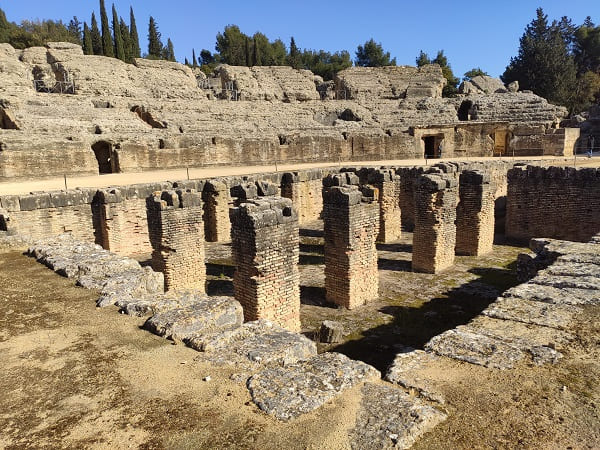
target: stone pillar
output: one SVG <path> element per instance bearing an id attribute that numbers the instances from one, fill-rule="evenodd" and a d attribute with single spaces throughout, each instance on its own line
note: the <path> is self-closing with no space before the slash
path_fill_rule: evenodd
<path id="1" fill-rule="evenodd" d="M 377 169 L 369 172 L 368 179 L 369 184 L 378 189 L 379 217 L 379 232 L 377 238 L 377 242 L 384 243 L 394 242 L 400 239 L 401 235 L 401 214 L 399 202 L 399 186 L 398 179 L 393 170 L 387 169 Z"/>
<path id="2" fill-rule="evenodd" d="M 221 180 L 213 180 L 206 181 L 202 193 L 202 199 L 204 203 L 204 210 L 203 217 L 205 238 L 207 242 L 230 242 L 231 227 L 229 216 L 230 199 L 229 188 L 225 182 Z"/>
<path id="3" fill-rule="evenodd" d="M 401 219 L 403 227 L 408 231 L 413 231 L 415 224 L 415 212 L 414 193 L 416 185 L 416 181 L 424 172 L 424 168 L 420 167 L 403 167 L 401 168 L 396 168 L 396 173 L 400 176 L 399 199 L 399 203 L 401 211 Z"/>
<path id="4" fill-rule="evenodd" d="M 495 187 L 490 181 L 490 174 L 482 171 L 468 170 L 460 173 L 459 190 L 459 196 L 460 200 L 457 208 L 456 229 L 456 254 L 461 255 L 479 256 L 491 252 L 493 248 L 494 232 Z"/>
<path id="5" fill-rule="evenodd" d="M 458 191 L 458 184 L 455 177 L 443 174 L 427 174 L 422 176 L 417 180 L 415 194 L 415 225 L 413 239 L 413 246 L 412 267 L 414 271 L 429 273 L 438 273 L 453 265 L 455 256 L 456 230 L 456 210 Z"/>
<path id="6" fill-rule="evenodd" d="M 378 298 L 378 276 L 377 253 L 375 242 L 379 229 L 379 206 L 374 200 L 378 190 L 365 187 L 362 193 L 357 186 L 344 185 L 325 187 L 323 193 L 324 244 L 325 266 L 325 285 L 327 301 L 352 309 Z"/>
<path id="7" fill-rule="evenodd" d="M 245 321 L 266 319 L 292 331 L 300 331 L 300 315 L 299 258 L 299 234 L 298 217 L 290 199 L 279 197 L 264 197 L 250 201 L 230 210 L 233 261 L 236 267 L 233 280 L 235 298 L 243 305 Z"/>
<path id="8" fill-rule="evenodd" d="M 206 270 L 204 258 L 204 225 L 202 219 L 202 207 L 201 194 L 194 190 L 159 191 L 147 198 L 148 229 L 152 248 L 152 269 L 164 273 L 165 285 L 165 290 L 193 289 L 205 293 Z"/>
<path id="9" fill-rule="evenodd" d="M 323 173 L 321 169 L 315 169 L 303 171 L 283 173 L 281 184 L 281 195 L 292 200 L 294 206 L 297 210 L 300 224 L 308 223 L 319 219 L 323 207 L 321 194 Z"/>

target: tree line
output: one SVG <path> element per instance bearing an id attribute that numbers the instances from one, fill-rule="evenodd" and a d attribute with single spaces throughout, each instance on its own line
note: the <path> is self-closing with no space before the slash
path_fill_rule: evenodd
<path id="1" fill-rule="evenodd" d="M 581 112 L 593 104 L 600 102 L 600 26 L 596 26 L 589 15 L 581 25 L 575 25 L 572 20 L 565 16 L 550 23 L 542 8 L 538 8 L 534 19 L 527 26 L 521 38 L 517 56 L 512 57 L 501 79 L 506 83 L 518 81 L 521 88 L 530 90 L 554 103 L 566 106 L 571 114 Z"/>
<path id="2" fill-rule="evenodd" d="M 538 8 L 534 19 L 527 26 L 521 38 L 517 57 L 512 57 L 501 78 L 506 84 L 517 80 L 522 90 L 530 90 L 554 103 L 567 106 L 571 113 L 577 113 L 600 101 L 600 26 L 595 25 L 589 16 L 581 25 L 576 25 L 566 16 L 550 23 L 542 8 Z M 203 48 L 198 56 L 193 48 L 191 59 L 185 58 L 185 64 L 199 68 L 208 74 L 219 64 L 247 66 L 287 65 L 297 69 L 307 69 L 327 80 L 332 80 L 337 72 L 352 66 L 376 67 L 396 65 L 396 59 L 383 49 L 382 44 L 370 39 L 356 48 L 354 61 L 347 50 L 331 52 L 323 50 L 300 49 L 292 36 L 288 46 L 280 39 L 271 40 L 260 31 L 250 35 L 243 33 L 237 25 L 227 25 L 222 32 L 216 34 L 215 52 Z M 50 41 L 66 41 L 82 45 L 85 54 L 114 57 L 129 63 L 142 55 L 133 8 L 129 12 L 129 26 L 112 4 L 112 21 L 108 16 L 104 0 L 100 0 L 100 24 L 92 11 L 90 23 L 80 22 L 76 16 L 66 24 L 59 20 L 23 21 L 18 25 L 8 21 L 4 12 L 0 8 L 0 42 L 7 42 L 18 49 L 42 45 Z M 176 61 L 173 43 L 170 38 L 164 45 L 155 19 L 151 15 L 148 25 L 148 49 L 143 58 Z M 420 67 L 432 63 L 439 64 L 447 81 L 443 91 L 445 97 L 456 96 L 461 79 L 455 76 L 443 50 L 439 50 L 433 59 L 421 50 L 414 61 Z M 488 73 L 477 67 L 465 72 L 463 80 Z"/>
<path id="3" fill-rule="evenodd" d="M 132 63 L 134 59 L 142 56 L 134 11 L 131 6 L 129 13 L 129 25 L 118 15 L 116 7 L 112 4 L 112 16 L 110 22 L 104 0 L 99 0 L 100 14 L 100 23 L 98 23 L 95 12 L 91 13 L 90 22 L 82 22 L 75 16 L 66 24 L 61 21 L 46 20 L 38 21 L 32 21 L 24 20 L 18 25 L 7 20 L 4 10 L 0 9 L 0 43 L 9 43 L 14 47 L 20 49 L 36 46 L 42 46 L 51 41 L 69 42 L 81 45 L 85 55 L 97 55 L 117 58 L 128 63 Z M 150 59 L 163 59 L 171 61 L 176 61 L 173 42 L 168 38 L 166 46 L 162 41 L 156 20 L 151 16 L 148 25 L 148 51 L 143 56 Z"/>

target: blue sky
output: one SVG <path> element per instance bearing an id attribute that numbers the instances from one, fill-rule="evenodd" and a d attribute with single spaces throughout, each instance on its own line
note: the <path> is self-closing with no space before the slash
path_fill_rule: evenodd
<path id="1" fill-rule="evenodd" d="M 540 5 L 551 20 L 566 15 L 579 25 L 589 14 L 596 24 L 600 23 L 600 0 L 554 0 L 533 2 L 528 0 L 461 2 L 422 0 L 416 2 L 398 0 L 344 1 L 306 0 L 302 1 L 268 0 L 251 1 L 115 0 L 115 5 L 119 14 L 129 21 L 129 7 L 133 5 L 143 50 L 146 46 L 147 25 L 150 14 L 156 19 L 164 41 L 170 36 L 174 44 L 177 58 L 181 61 L 187 56 L 191 59 L 192 47 L 198 55 L 203 47 L 214 51 L 216 34 L 228 24 L 237 24 L 246 35 L 260 30 L 271 39 L 280 38 L 288 45 L 292 35 L 300 48 L 323 49 L 330 51 L 347 49 L 353 57 L 357 46 L 372 37 L 395 57 L 399 65 L 415 65 L 415 58 L 421 49 L 434 56 L 438 49 L 443 49 L 456 75 L 460 76 L 469 69 L 478 66 L 494 76 L 500 76 L 512 56 L 516 55 L 519 41 L 525 27 L 534 17 L 536 8 Z M 0 0 L 0 5 L 9 20 L 17 23 L 24 19 L 61 19 L 67 23 L 74 14 L 82 21 L 89 21 L 93 9 L 98 16 L 99 4 L 97 0 Z M 110 15 L 112 0 L 105 0 Z"/>

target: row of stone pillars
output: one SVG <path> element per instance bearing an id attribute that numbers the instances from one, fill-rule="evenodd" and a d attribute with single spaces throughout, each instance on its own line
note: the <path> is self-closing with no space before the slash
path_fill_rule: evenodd
<path id="1" fill-rule="evenodd" d="M 268 319 L 289 329 L 298 330 L 300 298 L 299 277 L 299 224 L 298 215 L 290 199 L 274 196 L 256 198 L 256 186 L 250 184 L 237 187 L 238 204 L 229 210 L 229 218 L 233 259 L 236 269 L 234 276 L 234 291 L 236 299 L 243 305 L 246 320 Z M 388 227 L 385 235 L 400 237 L 400 211 L 398 205 L 398 181 L 391 171 L 373 171 L 367 176 L 372 185 L 359 185 L 359 177 L 352 172 L 326 177 L 323 181 L 322 199 L 323 203 L 325 274 L 326 300 L 351 309 L 378 298 L 378 272 L 376 240 L 381 238 L 381 223 Z M 491 251 L 493 236 L 494 190 L 486 174 L 474 171 L 465 171 L 460 174 L 433 173 L 420 176 L 415 184 L 414 210 L 413 270 L 436 273 L 453 265 L 455 253 L 477 255 Z M 205 288 L 204 239 L 206 208 L 202 207 L 201 194 L 190 189 L 155 193 L 147 202 L 149 234 L 153 249 L 152 258 L 154 268 L 165 273 L 166 289 Z"/>

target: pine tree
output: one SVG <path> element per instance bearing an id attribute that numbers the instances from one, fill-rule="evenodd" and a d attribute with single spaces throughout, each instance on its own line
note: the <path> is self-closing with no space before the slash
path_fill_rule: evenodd
<path id="1" fill-rule="evenodd" d="M 154 19 L 151 15 L 149 20 L 148 43 L 148 57 L 151 59 L 161 59 L 163 52 L 163 45 L 161 41 L 161 35 Z"/>
<path id="2" fill-rule="evenodd" d="M 576 69 L 573 57 L 568 50 L 568 45 L 563 34 L 564 28 L 561 24 L 556 22 L 549 27 L 547 17 L 539 7 L 536 12 L 536 18 L 527 26 L 523 35 L 520 40 L 518 55 L 512 58 L 501 78 L 506 84 L 517 80 L 522 90 L 530 90 L 552 102 L 564 105 L 569 105 L 576 90 Z"/>
<path id="3" fill-rule="evenodd" d="M 133 52 L 130 31 L 125 22 L 123 18 L 120 18 L 119 27 L 120 25 L 121 36 L 123 40 L 124 55 L 125 55 L 124 61 L 129 63 L 133 63 Z"/>
<path id="4" fill-rule="evenodd" d="M 115 57 L 123 61 L 127 60 L 126 59 L 124 47 L 124 42 L 121 33 L 121 29 L 115 5 L 113 2 L 112 7 L 112 25 L 114 37 L 114 51 Z"/>
<path id="5" fill-rule="evenodd" d="M 447 58 L 444 54 L 444 50 L 439 50 L 436 56 L 436 58 L 431 61 L 433 64 L 437 64 L 441 67 L 442 73 L 447 82 L 443 89 L 442 94 L 445 97 L 454 97 L 458 92 L 457 86 L 460 80 L 454 76 L 453 72 Z"/>
<path id="6" fill-rule="evenodd" d="M 381 44 L 374 41 L 374 39 L 370 39 L 363 44 L 357 47 L 355 64 L 355 66 L 369 67 L 396 66 L 396 58 L 390 59 L 390 52 L 384 52 Z"/>
<path id="7" fill-rule="evenodd" d="M 8 42 L 11 29 L 11 24 L 9 23 L 3 10 L 0 7 L 0 42 Z"/>
<path id="8" fill-rule="evenodd" d="M 80 44 L 82 44 L 82 34 L 81 23 L 78 19 L 77 16 L 73 16 L 73 18 L 71 19 L 67 28 L 72 37 Z"/>
<path id="9" fill-rule="evenodd" d="M 130 28 L 131 48 L 131 52 L 132 58 L 141 58 L 141 50 L 139 42 L 139 37 L 136 24 L 133 8 L 130 6 Z"/>
<path id="10" fill-rule="evenodd" d="M 104 55 L 103 48 L 102 38 L 99 30 L 97 21 L 94 12 L 92 12 L 91 21 L 91 29 L 90 33 L 92 42 L 93 54 L 96 55 Z"/>
<path id="11" fill-rule="evenodd" d="M 193 49 L 192 52 L 192 65 L 194 68 L 198 66 L 198 63 L 195 52 L 195 49 Z"/>
<path id="12" fill-rule="evenodd" d="M 91 32 L 86 22 L 84 22 L 83 35 L 83 50 L 85 55 L 92 55 L 94 54 L 92 41 Z"/>
<path id="13" fill-rule="evenodd" d="M 301 66 L 301 55 L 299 50 L 295 42 L 294 37 L 291 37 L 290 44 L 290 49 L 288 57 L 288 65 L 295 69 L 299 69 Z"/>
<path id="14" fill-rule="evenodd" d="M 416 63 L 417 67 L 423 67 L 423 66 L 431 64 L 431 60 L 428 55 L 428 54 L 420 50 L 420 52 L 416 59 Z"/>
<path id="15" fill-rule="evenodd" d="M 105 6 L 104 0 L 100 0 L 101 27 L 102 33 L 102 45 L 104 53 L 104 56 L 114 57 L 114 46 L 113 41 L 110 30 L 109 23 Z"/>

